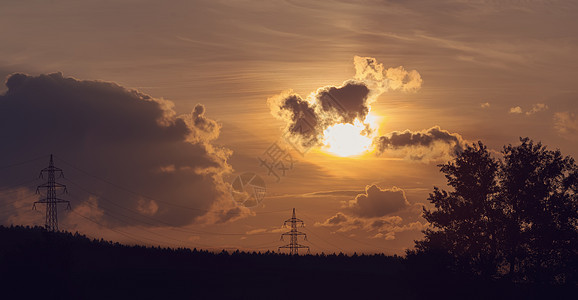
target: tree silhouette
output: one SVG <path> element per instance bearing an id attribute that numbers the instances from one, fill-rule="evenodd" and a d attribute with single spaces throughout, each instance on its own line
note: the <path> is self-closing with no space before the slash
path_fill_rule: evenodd
<path id="1" fill-rule="evenodd" d="M 566 282 L 576 273 L 571 261 L 578 257 L 578 222 L 577 167 L 572 157 L 563 157 L 559 150 L 549 151 L 539 143 L 535 144 L 527 138 L 523 138 L 520 145 L 503 147 L 504 161 L 501 168 L 500 179 L 502 190 L 500 197 L 504 205 L 505 218 L 503 251 L 508 264 L 508 274 L 515 279 L 539 282 Z"/>
<path id="2" fill-rule="evenodd" d="M 551 151 L 527 138 L 520 138 L 521 144 L 517 146 L 507 145 L 502 152 L 504 161 L 493 159 L 486 147 L 480 142 L 467 147 L 454 161 L 439 165 L 447 180 L 448 186 L 453 189 L 449 192 L 435 187 L 428 200 L 435 206 L 432 210 L 424 209 L 424 218 L 432 224 L 432 228 L 424 231 L 425 239 L 416 242 L 416 253 L 433 252 L 453 256 L 455 263 L 454 267 L 490 278 L 504 276 L 516 281 L 551 283 L 576 283 L 578 248 L 578 198 L 577 187 L 578 169 L 572 157 L 563 157 L 559 150 Z"/>

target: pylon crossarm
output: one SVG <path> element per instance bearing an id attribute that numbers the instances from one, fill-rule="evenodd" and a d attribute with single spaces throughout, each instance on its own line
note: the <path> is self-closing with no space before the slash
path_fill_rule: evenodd
<path id="1" fill-rule="evenodd" d="M 66 185 L 54 182 L 52 186 L 48 183 L 40 185 L 38 185 L 37 189 L 40 188 L 61 188 L 66 189 Z"/>
<path id="2" fill-rule="evenodd" d="M 59 198 L 53 198 L 56 200 L 52 202 L 59 203 L 70 203 L 70 201 L 61 199 Z"/>
<path id="3" fill-rule="evenodd" d="M 55 166 L 50 166 L 48 167 L 47 167 L 41 170 L 41 173 L 46 172 L 58 172 L 63 173 L 63 170 L 61 168 L 53 167 Z"/>
<path id="4" fill-rule="evenodd" d="M 304 223 L 304 221 L 300 219 L 296 218 L 291 218 L 286 220 L 285 219 L 284 223 Z"/>

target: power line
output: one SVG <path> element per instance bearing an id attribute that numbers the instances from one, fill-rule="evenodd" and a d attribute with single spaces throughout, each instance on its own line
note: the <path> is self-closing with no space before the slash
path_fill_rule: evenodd
<path id="1" fill-rule="evenodd" d="M 44 156 L 37 157 L 33 159 L 27 160 L 22 162 L 10 164 L 10 165 L 1 166 L 0 169 L 1 170 L 3 170 L 9 168 L 26 164 L 36 161 L 40 160 L 41 159 L 45 159 L 46 157 L 46 155 L 42 155 Z"/>
<path id="2" fill-rule="evenodd" d="M 26 187 L 30 187 L 27 185 L 38 180 L 36 177 L 35 179 L 29 180 L 8 186 L 2 187 L 0 190 L 0 192 L 5 193 L 2 191 L 7 191 L 7 193 L 11 193 L 19 191 L 18 190 L 13 188 L 15 188 L 24 186 Z"/>
<path id="3" fill-rule="evenodd" d="M 29 198 L 38 197 L 38 195 L 36 194 L 31 194 L 26 197 L 17 199 L 17 200 L 11 202 L 5 203 L 0 204 L 0 207 L 4 207 L 21 201 L 29 199 Z"/>
<path id="4" fill-rule="evenodd" d="M 366 245 L 376 249 L 382 250 L 393 251 L 400 250 L 398 249 L 397 249 L 389 247 L 382 247 L 376 246 L 366 242 L 361 241 L 357 239 L 352 238 L 348 236 L 344 235 L 337 231 L 334 232 L 334 233 L 344 238 L 348 239 L 357 243 Z M 306 215 L 307 214 L 302 214 L 305 215 L 307 219 L 311 220 L 311 217 Z"/>
<path id="5" fill-rule="evenodd" d="M 308 231 L 314 235 L 319 239 L 323 241 L 333 247 L 340 250 L 342 252 L 344 252 L 344 250 L 338 246 L 324 239 L 319 235 L 314 232 L 311 228 L 312 227 L 308 227 L 307 230 Z M 311 242 L 309 243 L 314 244 L 310 241 L 307 242 Z M 316 246 L 320 248 L 322 247 Z"/>
<path id="6" fill-rule="evenodd" d="M 124 236 L 132 239 L 140 243 L 145 244 L 147 244 L 141 240 L 138 239 L 133 237 L 130 235 L 126 234 L 123 232 L 116 230 L 115 230 L 104 225 L 99 222 L 92 219 L 76 212 L 74 211 L 70 211 L 73 213 L 85 219 L 98 225 L 103 228 L 105 228 L 109 230 L 120 234 Z"/>

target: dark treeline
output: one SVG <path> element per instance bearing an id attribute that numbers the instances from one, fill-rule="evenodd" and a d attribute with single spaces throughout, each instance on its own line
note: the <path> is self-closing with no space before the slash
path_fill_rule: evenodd
<path id="1" fill-rule="evenodd" d="M 92 240 L 78 233 L 50 232 L 38 227 L 0 227 L 0 282 L 2 299 L 29 299 L 37 297 L 44 299 L 173 299 L 177 298 L 194 299 L 284 299 L 298 297 L 305 299 L 349 298 L 358 299 L 458 299 L 486 299 L 490 298 L 529 299 L 564 298 L 576 291 L 576 287 L 568 286 L 515 283 L 505 280 L 490 280 L 468 273 L 460 273 L 450 267 L 453 263 L 449 257 L 426 253 L 404 257 L 379 254 L 346 256 L 342 254 L 293 256 L 271 252 L 214 252 L 184 248 L 176 249 L 123 245 L 102 240 Z"/>

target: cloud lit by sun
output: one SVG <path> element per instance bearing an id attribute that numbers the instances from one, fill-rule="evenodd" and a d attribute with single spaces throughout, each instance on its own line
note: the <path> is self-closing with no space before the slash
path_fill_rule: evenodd
<path id="1" fill-rule="evenodd" d="M 325 139 L 323 140 L 324 145 L 322 149 L 328 152 L 341 157 L 359 155 L 369 150 L 372 142 L 371 138 L 363 134 L 364 126 L 356 119 L 355 124 L 336 124 L 327 128 L 324 132 Z"/>
<path id="2" fill-rule="evenodd" d="M 356 74 L 352 79 L 347 80 L 340 86 L 324 86 L 304 98 L 290 90 L 267 100 L 273 116 L 286 122 L 284 137 L 289 136 L 293 146 L 306 151 L 314 147 L 324 152 L 339 156 L 355 156 L 371 151 L 374 145 L 378 127 L 370 115 L 371 105 L 380 95 L 389 90 L 416 91 L 421 85 L 422 79 L 416 70 L 406 71 L 403 67 L 393 68 L 386 68 L 374 58 L 355 56 L 354 63 Z"/>
<path id="3" fill-rule="evenodd" d="M 322 150 L 327 153 L 338 156 L 343 157 L 358 156 L 372 151 L 373 140 L 376 136 L 377 128 L 377 117 L 369 113 L 363 123 L 356 119 L 353 124 L 347 123 L 341 123 L 330 126 L 324 130 L 323 135 L 324 136 Z"/>
<path id="4" fill-rule="evenodd" d="M 324 86 L 304 98 L 290 90 L 268 99 L 271 112 L 276 118 L 285 121 L 283 136 L 293 147 L 303 154 L 314 147 L 328 154 L 340 157 L 360 156 L 375 150 L 379 156 L 385 152 L 413 160 L 426 161 L 433 159 L 446 159 L 460 152 L 463 148 L 465 141 L 459 134 L 449 132 L 436 125 L 420 131 L 394 131 L 378 136 L 379 125 L 375 115 L 371 115 L 371 105 L 384 93 L 390 91 L 415 92 L 421 87 L 422 81 L 420 74 L 415 70 L 407 71 L 404 67 L 386 68 L 374 58 L 355 56 L 354 63 L 356 74 L 352 79 L 347 80 L 340 86 Z"/>

